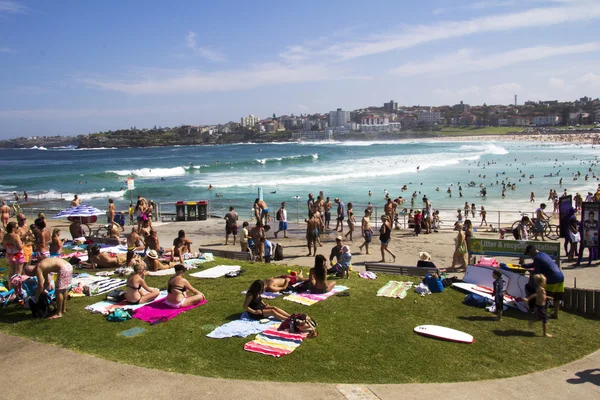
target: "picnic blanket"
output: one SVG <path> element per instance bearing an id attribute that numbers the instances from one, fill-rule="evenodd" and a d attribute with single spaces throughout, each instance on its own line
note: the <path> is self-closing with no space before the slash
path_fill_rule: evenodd
<path id="1" fill-rule="evenodd" d="M 263 292 L 261 295 L 262 298 L 271 300 L 276 298 L 282 295 L 281 293 L 277 292 Z M 247 291 L 242 291 L 241 293 L 242 295 L 246 295 L 247 293 Z"/>
<path id="2" fill-rule="evenodd" d="M 290 333 L 286 331 L 279 331 L 275 328 L 270 328 L 257 335 L 255 339 L 249 342 L 244 345 L 244 350 L 257 353 L 278 357 L 289 354 L 295 350 L 303 341 L 307 335 L 305 334 L 300 334 Z"/>
<path id="3" fill-rule="evenodd" d="M 259 321 L 248 318 L 248 313 L 244 312 L 239 319 L 225 324 L 218 327 L 205 336 L 217 339 L 235 337 L 246 337 L 250 335 L 260 333 L 270 328 L 275 328 L 280 325 L 277 321 L 272 320 L 268 323 L 262 323 Z"/>
<path id="4" fill-rule="evenodd" d="M 134 311 L 133 317 L 150 323 L 155 323 L 167 321 L 174 318 L 178 315 L 189 310 L 199 307 L 207 303 L 206 299 L 197 304 L 176 309 L 165 304 L 165 299 L 162 299 L 143 306 Z"/>
<path id="5" fill-rule="evenodd" d="M 303 293 L 293 294 L 284 297 L 284 300 L 286 300 L 302 304 L 308 306 L 310 306 L 318 302 L 326 299 L 331 296 L 335 295 L 335 294 L 346 290 L 349 288 L 341 285 L 336 285 L 330 292 L 319 294 L 308 291 Z"/>
<path id="6" fill-rule="evenodd" d="M 109 301 L 101 301 L 85 307 L 85 309 L 94 313 L 98 313 L 106 315 L 112 311 L 117 308 L 121 308 L 127 310 L 135 310 L 153 302 L 166 298 L 167 293 L 166 289 L 165 291 L 161 291 L 160 295 L 154 300 L 152 302 L 134 305 L 129 304 L 125 300 L 118 303 L 113 302 Z"/>
<path id="7" fill-rule="evenodd" d="M 412 282 L 394 281 L 390 281 L 384 286 L 378 290 L 377 295 L 378 296 L 396 298 L 402 299 L 406 297 L 408 290 L 412 287 L 413 283 Z"/>
<path id="8" fill-rule="evenodd" d="M 223 276 L 229 272 L 238 271 L 242 268 L 240 266 L 230 265 L 219 265 L 212 268 L 196 273 L 190 274 L 190 276 L 198 278 L 218 278 Z"/>

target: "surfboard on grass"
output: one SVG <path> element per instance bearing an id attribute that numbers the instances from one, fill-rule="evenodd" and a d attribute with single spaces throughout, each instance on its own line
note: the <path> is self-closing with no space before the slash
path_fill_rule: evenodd
<path id="1" fill-rule="evenodd" d="M 445 327 L 433 325 L 422 325 L 414 328 L 414 332 L 421 335 L 428 337 L 444 340 L 462 343 L 472 344 L 474 340 L 473 336 L 461 331 Z"/>

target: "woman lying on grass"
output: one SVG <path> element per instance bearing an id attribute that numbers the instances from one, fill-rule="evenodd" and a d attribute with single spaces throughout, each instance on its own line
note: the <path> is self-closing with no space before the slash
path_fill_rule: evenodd
<path id="1" fill-rule="evenodd" d="M 181 308 L 198 304 L 205 299 L 205 296 L 191 285 L 184 277 L 185 267 L 181 264 L 176 264 L 174 267 L 176 275 L 168 280 L 168 293 L 166 299 L 165 304 L 173 308 Z M 186 296 L 187 291 L 193 292 L 195 295 Z"/>
<path id="2" fill-rule="evenodd" d="M 283 291 L 287 289 L 289 285 L 294 285 L 299 282 L 304 282 L 309 280 L 303 276 L 302 270 L 298 273 L 293 271 L 288 275 L 284 274 L 276 277 L 268 278 L 263 281 L 264 285 L 264 290 L 268 292 L 279 292 Z"/>
<path id="3" fill-rule="evenodd" d="M 327 282 L 327 259 L 322 255 L 320 254 L 315 257 L 315 262 L 314 267 L 310 269 L 309 276 L 309 281 L 311 286 L 310 290 L 314 293 L 326 293 L 331 291 L 335 287 L 336 283 L 335 281 L 331 282 Z"/>
<path id="4" fill-rule="evenodd" d="M 261 296 L 264 291 L 264 283 L 260 280 L 255 280 L 251 285 L 247 292 L 243 307 L 251 319 L 258 320 L 272 316 L 278 320 L 282 321 L 289 317 L 289 314 L 283 310 L 273 306 L 268 305 L 264 303 Z"/>
<path id="5" fill-rule="evenodd" d="M 126 286 L 127 287 L 126 296 L 126 301 L 130 304 L 134 305 L 146 303 L 153 301 L 159 295 L 160 291 L 156 288 L 152 288 L 148 287 L 144 279 L 147 274 L 145 263 L 137 262 L 133 264 L 134 273 L 128 278 Z"/>

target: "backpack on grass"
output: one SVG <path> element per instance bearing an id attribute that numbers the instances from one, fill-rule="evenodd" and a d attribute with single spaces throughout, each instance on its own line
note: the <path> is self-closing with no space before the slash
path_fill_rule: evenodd
<path id="1" fill-rule="evenodd" d="M 51 303 L 51 298 L 43 291 L 36 302 L 33 297 L 29 297 L 28 302 L 29 308 L 32 313 L 32 318 L 47 318 L 52 315 L 53 311 L 50 305 Z"/>
<path id="2" fill-rule="evenodd" d="M 283 251 L 283 247 L 278 243 L 275 248 L 274 253 L 274 257 L 272 258 L 276 261 L 279 261 L 284 259 Z"/>
<path id="3" fill-rule="evenodd" d="M 309 338 L 318 336 L 318 332 L 316 331 L 317 323 L 309 316 L 305 314 L 293 314 L 281 323 L 278 329 L 279 331 L 287 329 L 291 333 L 307 333 Z"/>

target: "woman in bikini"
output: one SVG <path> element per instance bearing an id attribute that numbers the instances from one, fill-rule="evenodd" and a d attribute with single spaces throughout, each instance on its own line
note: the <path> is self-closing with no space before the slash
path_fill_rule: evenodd
<path id="1" fill-rule="evenodd" d="M 122 266 L 126 264 L 127 259 L 127 255 L 123 253 L 100 252 L 100 248 L 96 245 L 94 245 L 88 248 L 88 262 L 91 266 L 92 270 L 97 267 L 102 268 L 117 268 Z"/>
<path id="2" fill-rule="evenodd" d="M 255 280 L 251 285 L 247 292 L 243 307 L 251 319 L 258 320 L 272 316 L 276 319 L 282 321 L 289 317 L 288 313 L 281 309 L 264 303 L 261 296 L 265 288 L 263 281 L 259 280 Z"/>
<path id="3" fill-rule="evenodd" d="M 55 228 L 52 233 L 51 243 L 49 248 L 51 257 L 52 256 L 60 256 L 62 253 L 63 240 L 60 237 L 60 232 L 61 232 L 59 228 Z"/>
<path id="4" fill-rule="evenodd" d="M 353 241 L 353 234 L 356 221 L 353 210 L 353 205 L 350 201 L 347 205 L 347 214 L 348 218 L 347 222 L 349 230 L 345 235 L 345 238 L 348 238 L 349 235 L 349 241 Z"/>
<path id="5" fill-rule="evenodd" d="M 34 223 L 37 229 L 36 236 L 36 241 L 35 245 L 37 253 L 38 259 L 48 258 L 50 256 L 49 245 L 51 241 L 51 236 L 50 232 L 46 227 L 45 219 L 39 218 L 34 221 Z"/>
<path id="6" fill-rule="evenodd" d="M 174 266 L 176 274 L 168 280 L 168 293 L 165 302 L 165 304 L 173 308 L 180 308 L 195 305 L 205 300 L 205 296 L 191 285 L 184 277 L 185 268 L 181 263 Z M 186 296 L 187 291 L 193 292 L 195 295 Z"/>
<path id="7" fill-rule="evenodd" d="M 336 283 L 335 281 L 331 282 L 327 282 L 327 263 L 328 265 L 327 259 L 322 255 L 320 254 L 315 257 L 315 262 L 314 267 L 310 269 L 309 274 L 310 290 L 314 293 L 326 293 L 331 291 L 335 287 Z"/>
<path id="8" fill-rule="evenodd" d="M 144 279 L 147 273 L 144 263 L 136 263 L 133 264 L 134 273 L 128 278 L 126 286 L 127 287 L 126 296 L 126 301 L 130 304 L 134 305 L 146 303 L 153 301 L 161 292 L 156 288 L 152 288 L 148 287 Z"/>
<path id="9" fill-rule="evenodd" d="M 6 227 L 6 231 L 3 237 L 2 243 L 6 249 L 6 257 L 9 267 L 9 278 L 16 274 L 21 275 L 25 258 L 23 251 L 23 244 L 17 232 L 17 223 L 13 221 L 8 223 Z M 8 289 L 12 288 L 11 279 L 8 279 Z"/>
<path id="10" fill-rule="evenodd" d="M 379 237 L 381 245 L 380 249 L 382 258 L 379 262 L 385 262 L 385 254 L 386 250 L 393 258 L 393 261 L 396 261 L 396 256 L 387 248 L 391 240 L 391 223 L 388 216 L 384 215 L 381 217 L 382 225 L 380 229 L 380 233 Z"/>

